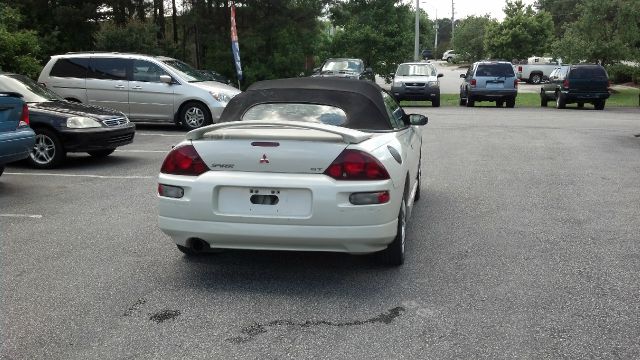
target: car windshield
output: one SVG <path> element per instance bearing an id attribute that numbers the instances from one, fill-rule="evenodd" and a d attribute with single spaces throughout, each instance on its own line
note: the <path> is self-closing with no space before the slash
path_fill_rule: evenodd
<path id="1" fill-rule="evenodd" d="M 0 91 L 16 92 L 22 95 L 25 102 L 32 103 L 38 102 L 57 101 L 65 100 L 58 95 L 24 75 L 7 75 L 3 76 L 0 76 Z"/>
<path id="2" fill-rule="evenodd" d="M 332 106 L 316 104 L 300 103 L 267 103 L 265 104 L 259 104 L 252 107 L 242 115 L 242 120 L 287 121 L 298 121 L 316 123 L 320 123 L 339 126 L 343 125 L 347 119 L 346 113 L 342 109 Z"/>
<path id="3" fill-rule="evenodd" d="M 512 65 L 503 63 L 499 63 L 497 64 L 482 64 L 478 66 L 475 76 L 480 77 L 513 77 L 515 76 Z"/>
<path id="4" fill-rule="evenodd" d="M 435 76 L 436 72 L 435 68 L 431 65 L 427 64 L 400 64 L 396 72 L 396 76 Z"/>
<path id="5" fill-rule="evenodd" d="M 356 72 L 362 72 L 363 67 L 363 63 L 358 60 L 329 60 L 322 66 L 322 71 L 335 71 Z"/>
<path id="6" fill-rule="evenodd" d="M 189 82 L 195 82 L 210 81 L 214 79 L 210 75 L 198 70 L 183 62 L 175 59 L 161 61 L 168 66 L 185 80 Z"/>

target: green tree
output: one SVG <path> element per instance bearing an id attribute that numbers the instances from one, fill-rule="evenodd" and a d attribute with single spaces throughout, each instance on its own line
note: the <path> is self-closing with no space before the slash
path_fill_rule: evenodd
<path id="1" fill-rule="evenodd" d="M 476 61 L 485 58 L 485 50 L 484 46 L 486 33 L 490 23 L 494 26 L 498 23 L 487 15 L 482 17 L 470 16 L 461 20 L 457 23 L 454 41 L 454 46 L 458 54 L 460 54 L 467 59 L 464 60 Z"/>
<path id="2" fill-rule="evenodd" d="M 337 57 L 341 56 L 362 58 L 368 66 L 372 67 L 376 73 L 385 76 L 395 70 L 397 64 L 413 58 L 414 42 L 414 26 L 415 16 L 407 5 L 402 4 L 402 1 L 388 0 L 369 1 L 365 0 L 350 0 L 343 2 L 337 2 L 331 9 L 331 19 L 337 30 L 332 42 L 332 56 Z"/>
<path id="3" fill-rule="evenodd" d="M 132 20 L 123 25 L 118 25 L 112 22 L 106 22 L 102 23 L 99 30 L 95 35 L 95 49 L 103 51 L 133 52 L 156 55 L 164 54 L 164 52 L 158 45 L 156 37 L 157 33 L 156 26 L 151 23 L 143 22 L 139 20 Z"/>
<path id="4" fill-rule="evenodd" d="M 575 21 L 579 18 L 580 14 L 578 7 L 582 2 L 582 0 L 536 0 L 535 7 L 539 10 L 548 12 L 552 17 L 554 24 L 555 35 L 559 38 L 563 36 L 567 25 Z"/>
<path id="5" fill-rule="evenodd" d="M 490 23 L 487 27 L 487 31 L 485 37 L 485 49 L 488 56 L 496 58 L 510 59 L 520 59 L 527 58 L 533 55 L 541 55 L 549 51 L 553 38 L 553 23 L 551 15 L 545 11 L 535 12 L 530 5 L 524 6 L 521 0 L 517 0 L 513 1 L 507 0 L 504 10 L 506 17 L 501 23 Z"/>
<path id="6" fill-rule="evenodd" d="M 638 59 L 640 43 L 640 3 L 636 0 L 620 0 L 612 1 L 584 0 L 578 8 L 580 15 L 577 21 L 568 25 L 564 37 L 558 40 L 554 45 L 554 53 L 567 62 L 578 62 L 583 61 L 607 64 L 624 60 Z"/>
<path id="7" fill-rule="evenodd" d="M 27 75 L 34 78 L 38 76 L 41 69 L 40 63 L 38 59 L 40 52 L 37 35 L 35 31 L 18 30 L 18 24 L 23 20 L 20 14 L 17 10 L 0 3 L 0 69 L 4 71 L 14 72 Z"/>

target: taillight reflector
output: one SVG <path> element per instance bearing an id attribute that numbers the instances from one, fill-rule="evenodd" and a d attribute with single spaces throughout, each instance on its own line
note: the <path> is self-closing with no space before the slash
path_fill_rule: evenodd
<path id="1" fill-rule="evenodd" d="M 390 195 L 388 191 L 383 191 L 379 192 L 372 192 L 358 193 L 354 193 L 349 196 L 349 200 L 351 204 L 356 205 L 364 205 L 381 204 L 389 202 L 390 198 Z"/>
<path id="2" fill-rule="evenodd" d="M 563 82 L 563 88 L 568 89 L 570 87 L 570 83 L 568 79 L 565 79 Z"/>
<path id="3" fill-rule="evenodd" d="M 475 79 L 471 79 L 470 84 L 472 87 L 475 87 L 477 83 L 477 80 Z"/>
<path id="4" fill-rule="evenodd" d="M 166 174 L 179 175 L 197 176 L 210 170 L 208 167 L 200 157 L 193 145 L 184 145 L 173 149 L 167 156 L 164 161 L 161 168 L 161 172 Z"/>
<path id="5" fill-rule="evenodd" d="M 362 151 L 347 149 L 342 152 L 332 163 L 326 170 L 324 174 L 338 180 L 384 180 L 389 179 L 389 174 L 381 163 L 371 155 Z"/>
<path id="6" fill-rule="evenodd" d="M 18 127 L 29 126 L 30 121 L 29 118 L 29 110 L 27 104 L 23 104 L 22 110 L 22 114 L 19 122 Z"/>

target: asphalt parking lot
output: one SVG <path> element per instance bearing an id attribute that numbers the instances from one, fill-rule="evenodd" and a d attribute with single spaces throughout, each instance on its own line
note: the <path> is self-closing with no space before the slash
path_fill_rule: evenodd
<path id="1" fill-rule="evenodd" d="M 184 257 L 156 226 L 156 177 L 165 154 L 185 133 L 170 126 L 139 126 L 134 143 L 101 160 L 75 154 L 59 170 L 37 171 L 22 165 L 10 165 L 0 179 L 1 290 L 2 308 L 0 359 L 113 359 L 130 358 L 247 359 L 353 358 L 488 359 L 640 358 L 640 137 L 640 112 L 636 109 L 577 110 L 426 107 L 406 110 L 426 114 L 431 120 L 424 132 L 422 199 L 416 205 L 409 226 L 406 264 L 399 268 L 383 268 L 369 257 L 318 253 L 231 251 L 190 260 Z"/>

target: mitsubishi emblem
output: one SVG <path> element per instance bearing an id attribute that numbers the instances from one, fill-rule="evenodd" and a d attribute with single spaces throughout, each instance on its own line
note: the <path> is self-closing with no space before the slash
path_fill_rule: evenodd
<path id="1" fill-rule="evenodd" d="M 261 159 L 259 161 L 260 164 L 268 164 L 269 162 L 268 158 L 267 158 L 266 154 L 263 154 Z"/>

